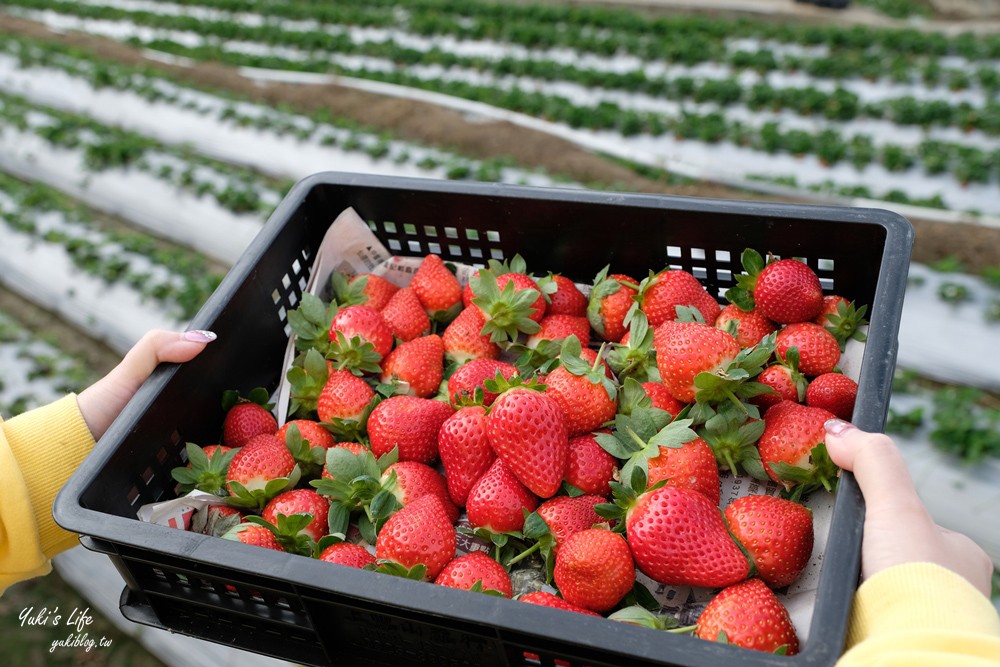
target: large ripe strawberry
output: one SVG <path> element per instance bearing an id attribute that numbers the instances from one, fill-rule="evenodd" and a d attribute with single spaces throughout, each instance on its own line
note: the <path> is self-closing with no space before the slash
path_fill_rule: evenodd
<path id="1" fill-rule="evenodd" d="M 712 599 L 700 615 L 696 625 L 695 636 L 710 641 L 719 641 L 746 648 L 765 652 L 795 655 L 799 647 L 798 640 L 787 610 L 764 582 L 755 578 L 727 587 Z"/>
<path id="2" fill-rule="evenodd" d="M 696 392 L 695 377 L 701 373 L 717 373 L 726 369 L 742 350 L 731 335 L 710 325 L 694 322 L 679 322 L 667 321 L 654 329 L 654 343 L 657 365 L 662 383 L 673 397 L 684 404 L 694 402 Z"/>
<path id="3" fill-rule="evenodd" d="M 548 296 L 547 314 L 554 314 L 586 317 L 586 312 L 588 300 L 572 280 L 560 274 L 550 274 L 538 281 L 539 285 Z M 550 282 L 555 288 L 549 293 L 546 288 L 545 282 Z"/>
<path id="4" fill-rule="evenodd" d="M 744 348 L 756 345 L 766 336 L 777 331 L 777 325 L 762 314 L 756 308 L 750 311 L 745 311 L 734 304 L 727 304 L 720 312 L 713 323 L 718 328 L 732 333 L 740 346 Z"/>
<path id="5" fill-rule="evenodd" d="M 356 305 L 340 309 L 332 319 L 329 332 L 330 342 L 342 345 L 357 336 L 362 342 L 370 343 L 373 347 L 375 352 L 383 358 L 389 353 L 393 344 L 393 332 L 379 311 L 367 306 Z"/>
<path id="6" fill-rule="evenodd" d="M 618 470 L 617 460 L 599 445 L 593 433 L 588 433 L 570 438 L 568 459 L 564 477 L 566 483 L 585 494 L 593 494 L 604 497 L 609 497 L 611 493 L 609 484 L 615 477 Z"/>
<path id="7" fill-rule="evenodd" d="M 254 402 L 239 402 L 228 409 L 224 418 L 223 427 L 222 444 L 231 447 L 241 447 L 249 439 L 259 434 L 266 433 L 274 434 L 278 429 L 277 421 L 273 414 L 263 406 Z"/>
<path id="8" fill-rule="evenodd" d="M 380 311 L 384 320 L 391 330 L 394 337 L 402 341 L 408 341 L 430 333 L 431 325 L 430 319 L 413 289 L 405 287 L 395 292 L 387 303 Z"/>
<path id="9" fill-rule="evenodd" d="M 678 319 L 677 306 L 686 306 L 695 308 L 700 312 L 703 322 L 714 324 L 720 312 L 720 305 L 708 292 L 696 277 L 687 271 L 675 269 L 667 269 L 655 274 L 651 273 L 640 285 L 637 299 L 651 326 L 657 326 L 663 322 Z"/>
<path id="10" fill-rule="evenodd" d="M 518 600 L 526 603 L 558 609 L 595 616 L 601 616 L 596 612 L 592 611 L 571 603 L 553 594 L 546 591 L 535 591 L 520 596 Z"/>
<path id="11" fill-rule="evenodd" d="M 554 580 L 565 600 L 581 607 L 599 612 L 607 611 L 616 605 L 633 587 L 635 580 L 635 568 L 628 544 L 620 534 L 601 528 L 589 528 L 572 534 L 563 542 L 555 556 Z"/>
<path id="12" fill-rule="evenodd" d="M 375 557 L 363 547 L 357 544 L 346 542 L 337 542 L 324 548 L 320 553 L 317 558 L 322 561 L 361 569 L 369 565 L 374 565 L 376 561 Z"/>
<path id="13" fill-rule="evenodd" d="M 587 316 L 593 329 L 604 341 L 619 342 L 628 330 L 624 319 L 635 302 L 633 298 L 638 294 L 638 281 L 624 274 L 608 274 L 609 267 L 605 267 L 595 277 L 588 304 Z"/>
<path id="14" fill-rule="evenodd" d="M 447 387 L 448 395 L 453 405 L 458 406 L 466 403 L 477 402 L 478 396 L 482 395 L 481 402 L 482 406 L 490 406 L 496 398 L 498 394 L 485 388 L 486 381 L 495 379 L 498 373 L 506 380 L 513 378 L 518 372 L 517 368 L 509 363 L 490 358 L 469 359 L 452 373 L 448 380 Z"/>
<path id="15" fill-rule="evenodd" d="M 825 373 L 814 378 L 808 385 L 805 392 L 805 402 L 808 406 L 826 409 L 842 420 L 849 421 L 853 414 L 859 385 L 852 379 L 840 373 Z"/>
<path id="16" fill-rule="evenodd" d="M 558 403 L 564 414 L 566 427 L 569 437 L 594 431 L 613 418 L 617 410 L 617 385 L 607 377 L 604 364 L 596 355 L 592 365 L 581 358 L 580 342 L 574 338 L 564 340 L 559 357 L 561 365 L 549 372 L 545 379 L 547 388 L 546 393 Z"/>
<path id="17" fill-rule="evenodd" d="M 522 484 L 502 460 L 498 459 L 493 462 L 488 470 L 473 486 L 469 492 L 466 503 L 466 510 L 469 521 L 473 528 L 482 529 L 494 534 L 502 534 L 521 530 L 525 521 L 525 514 L 533 512 L 537 508 L 538 500 L 528 488 Z"/>
<path id="18" fill-rule="evenodd" d="M 486 423 L 486 412 L 483 406 L 473 405 L 460 408 L 443 422 L 438 435 L 438 443 L 440 460 L 445 473 L 445 480 L 450 498 L 456 505 L 465 506 L 470 490 L 491 466 L 496 456 L 489 442 Z"/>
<path id="19" fill-rule="evenodd" d="M 571 335 L 576 336 L 582 345 L 586 346 L 590 338 L 590 323 L 586 317 L 554 314 L 548 314 L 539 323 L 541 329 L 527 337 L 525 343 L 527 347 L 533 349 L 537 347 L 541 341 L 548 341 L 559 342 Z"/>
<path id="20" fill-rule="evenodd" d="M 818 315 L 823 305 L 822 289 L 818 276 L 808 265 L 796 259 L 766 260 L 756 251 L 749 248 L 742 253 L 741 260 L 746 273 L 736 276 L 737 286 L 727 291 L 726 298 L 747 312 L 755 308 L 765 317 L 779 324 L 786 324 L 811 320 Z"/>
<path id="21" fill-rule="evenodd" d="M 721 493 L 718 465 L 713 451 L 706 441 L 700 437 L 675 447 L 659 447 L 659 455 L 648 459 L 648 485 L 651 486 L 663 480 L 670 485 L 685 487 L 700 492 L 718 506 Z"/>
<path id="22" fill-rule="evenodd" d="M 639 495 L 625 513 L 625 529 L 635 562 L 640 570 L 655 581 L 668 585 L 683 586 L 723 587 L 743 580 L 750 575 L 750 565 L 745 555 L 729 533 L 717 505 L 700 492 L 688 488 L 666 485 Z"/>
<path id="23" fill-rule="evenodd" d="M 261 513 L 262 518 L 273 524 L 277 524 L 278 514 L 289 516 L 296 514 L 311 514 L 312 520 L 300 531 L 305 535 L 318 542 L 327 532 L 327 517 L 330 505 L 329 500 L 310 489 L 292 489 L 283 492 L 269 501 Z"/>
<path id="24" fill-rule="evenodd" d="M 446 564 L 454 558 L 456 549 L 456 532 L 439 497 L 429 493 L 408 504 L 391 516 L 379 532 L 376 547 L 376 558 L 390 565 L 390 571 L 401 569 L 410 576 L 432 582 L 440 573 Z M 391 568 L 391 564 L 395 564 L 398 568 Z"/>
<path id="25" fill-rule="evenodd" d="M 438 255 L 428 254 L 423 259 L 411 281 L 410 286 L 416 294 L 427 314 L 433 319 L 449 321 L 454 318 L 461 306 L 462 296 L 462 288 L 455 275 L 444 263 Z"/>
<path id="26" fill-rule="evenodd" d="M 475 551 L 455 558 L 447 564 L 434 581 L 435 584 L 459 589 L 498 594 L 503 597 L 510 598 L 513 594 L 511 581 L 507 572 L 501 564 L 483 552 Z"/>
<path id="27" fill-rule="evenodd" d="M 472 360 L 479 359 L 497 359 L 501 353 L 499 345 L 491 340 L 489 335 L 482 333 L 486 320 L 481 311 L 475 307 L 463 309 L 454 320 L 449 323 L 442 335 L 447 361 L 459 365 L 463 365 Z"/>
<path id="28" fill-rule="evenodd" d="M 793 499 L 819 487 L 832 490 L 836 483 L 838 469 L 830 459 L 825 446 L 826 431 L 823 424 L 836 416 L 824 409 L 806 406 L 788 401 L 783 401 L 767 410 L 764 416 L 765 428 L 758 442 L 758 447 L 765 470 L 771 479 L 781 483 L 789 490 L 793 490 Z"/>
<path id="29" fill-rule="evenodd" d="M 490 442 L 498 457 L 506 463 L 517 478 L 536 495 L 543 498 L 551 497 L 557 492 L 563 479 L 568 458 L 569 442 L 563 410 L 555 399 L 536 389 L 525 386 L 515 386 L 502 392 L 490 408 L 487 419 L 487 425 Z"/>
<path id="30" fill-rule="evenodd" d="M 444 367 L 444 344 L 439 336 L 432 334 L 402 343 L 392 350 L 382 363 L 381 382 L 386 383 L 397 381 L 406 383 L 405 394 L 425 398 L 436 394 L 443 379 Z"/>
<path id="31" fill-rule="evenodd" d="M 731 534 L 746 550 L 757 569 L 757 575 L 772 588 L 782 588 L 797 580 L 808 563 L 812 553 L 814 541 L 813 513 L 801 504 L 782 498 L 764 495 L 750 495 L 736 499 L 727 506 L 724 515 Z"/>
<path id="32" fill-rule="evenodd" d="M 348 440 L 362 427 L 375 397 L 374 391 L 366 381 L 345 370 L 333 370 L 329 374 L 317 400 L 317 414 L 320 421 L 331 426 L 335 433 Z"/>
<path id="33" fill-rule="evenodd" d="M 367 427 L 371 449 L 377 458 L 398 447 L 399 461 L 417 461 L 423 463 L 430 463 L 438 458 L 437 438 L 441 425 L 454 411 L 450 404 L 438 400 L 402 395 L 396 395 L 383 400 L 372 411 L 368 418 Z"/>
<path id="34" fill-rule="evenodd" d="M 798 368 L 804 375 L 812 377 L 832 372 L 840 361 L 841 353 L 840 347 L 835 337 L 821 326 L 811 322 L 802 322 L 787 325 L 776 334 L 775 350 L 779 358 L 785 358 L 791 348 L 796 348 L 799 356 Z"/>
<path id="35" fill-rule="evenodd" d="M 299 479 L 299 469 L 290 451 L 273 436 L 263 435 L 258 438 L 270 438 L 272 442 L 267 442 L 255 446 L 247 445 L 240 449 L 231 461 L 226 474 L 226 488 L 230 495 L 229 502 L 237 507 L 255 507 L 261 510 L 268 501 L 287 488 L 293 488 Z"/>

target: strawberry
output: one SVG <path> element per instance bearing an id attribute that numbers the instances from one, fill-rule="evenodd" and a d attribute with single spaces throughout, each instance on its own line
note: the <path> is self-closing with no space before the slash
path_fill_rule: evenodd
<path id="1" fill-rule="evenodd" d="M 563 343 L 559 357 L 561 365 L 547 374 L 545 381 L 547 388 L 546 393 L 558 403 L 563 412 L 567 431 L 570 436 L 591 432 L 613 418 L 617 410 L 617 386 L 606 375 L 599 358 L 595 355 L 595 361 L 592 366 L 581 358 L 580 342 L 574 338 L 567 338 Z"/>
<path id="2" fill-rule="evenodd" d="M 424 258 L 413 277 L 410 284 L 425 311 L 432 319 L 450 321 L 462 306 L 462 288 L 455 275 L 444 263 L 438 255 L 428 254 Z"/>
<path id="3" fill-rule="evenodd" d="M 562 544 L 555 557 L 554 580 L 565 600 L 571 603 L 593 611 L 604 612 L 615 606 L 633 587 L 635 580 L 635 568 L 628 544 L 620 534 L 602 528 L 589 528 L 572 534 Z"/>
<path id="4" fill-rule="evenodd" d="M 171 472 L 172 478 L 179 483 L 178 491 L 182 494 L 186 494 L 195 489 L 218 495 L 225 495 L 223 490 L 229 465 L 239 449 L 218 445 L 211 445 L 200 447 L 193 443 L 186 443 L 186 452 L 189 460 L 186 466 L 174 468 Z"/>
<path id="5" fill-rule="evenodd" d="M 283 492 L 268 502 L 263 509 L 260 517 L 251 517 L 247 520 L 256 522 L 262 519 L 275 534 L 276 538 L 286 551 L 305 555 L 313 555 L 316 543 L 328 533 L 328 517 L 331 501 L 310 489 L 293 489 Z"/>
<path id="6" fill-rule="evenodd" d="M 265 527 L 250 523 L 241 523 L 222 535 L 223 538 L 259 547 L 280 551 L 284 551 L 283 547 L 279 544 L 273 533 Z"/>
<path id="7" fill-rule="evenodd" d="M 638 294 L 638 282 L 629 276 L 622 274 L 607 274 L 609 267 L 605 267 L 595 277 L 588 303 L 587 316 L 593 329 L 603 340 L 611 342 L 620 342 L 627 329 L 625 319 L 634 302 L 633 298 Z"/>
<path id="8" fill-rule="evenodd" d="M 473 528 L 482 529 L 494 534 L 502 534 L 521 530 L 525 520 L 525 514 L 533 512 L 538 504 L 537 498 L 526 486 L 522 484 L 502 460 L 497 459 L 486 472 L 473 486 L 469 492 L 466 504 L 466 509 L 469 521 Z"/>
<path id="9" fill-rule="evenodd" d="M 399 287 L 383 277 L 369 273 L 363 273 L 355 276 L 349 280 L 350 287 L 361 292 L 367 298 L 361 304 L 381 311 L 395 293 Z"/>
<path id="10" fill-rule="evenodd" d="M 666 321 L 676 320 L 678 316 L 677 306 L 691 306 L 700 312 L 703 322 L 714 324 L 720 312 L 720 306 L 693 274 L 683 270 L 665 270 L 655 274 L 651 273 L 640 285 L 636 299 L 641 310 L 645 313 L 650 325 L 654 327 Z"/>
<path id="11" fill-rule="evenodd" d="M 780 359 L 786 357 L 790 348 L 797 348 L 799 357 L 798 368 L 804 375 L 812 377 L 833 371 L 840 360 L 841 352 L 836 338 L 822 327 L 812 322 L 801 322 L 787 325 L 777 333 L 775 350 Z"/>
<path id="12" fill-rule="evenodd" d="M 587 318 L 578 316 L 554 314 L 548 314 L 539 323 L 541 329 L 527 337 L 525 346 L 532 349 L 536 348 L 541 341 L 546 340 L 559 342 L 571 335 L 575 335 L 582 345 L 586 345 L 589 341 L 590 335 L 590 324 Z"/>
<path id="13" fill-rule="evenodd" d="M 744 348 L 753 346 L 760 342 L 763 338 L 777 330 L 777 325 L 763 315 L 756 308 L 750 311 L 745 311 L 734 304 L 727 304 L 720 312 L 713 323 L 717 328 L 728 331 L 733 334 L 740 346 Z"/>
<path id="14" fill-rule="evenodd" d="M 857 383 L 852 379 L 839 373 L 825 373 L 816 377 L 809 383 L 805 393 L 805 402 L 808 406 L 826 409 L 842 420 L 849 421 L 853 415 L 858 389 Z"/>
<path id="15" fill-rule="evenodd" d="M 438 458 L 437 436 L 442 424 L 455 411 L 449 404 L 438 400 L 402 395 L 396 395 L 383 400 L 372 411 L 368 419 L 367 426 L 372 452 L 379 457 L 398 447 L 399 461 L 416 461 L 428 464 Z"/>
<path id="16" fill-rule="evenodd" d="M 819 315 L 812 321 L 828 330 L 837 340 L 842 350 L 844 349 L 848 340 L 852 339 L 862 342 L 866 341 L 866 334 L 858 329 L 868 323 L 864 316 L 867 310 L 866 304 L 858 307 L 854 303 L 839 295 L 828 295 L 823 298 L 823 304 Z"/>
<path id="17" fill-rule="evenodd" d="M 460 408 L 442 423 L 438 436 L 439 455 L 445 474 L 445 480 L 450 498 L 456 505 L 465 506 L 470 490 L 491 466 L 496 457 L 488 439 L 485 407 L 472 405 Z"/>
<path id="18" fill-rule="evenodd" d="M 249 443 L 239 450 L 230 463 L 226 476 L 226 488 L 230 495 L 229 502 L 237 507 L 254 507 L 261 509 L 271 499 L 287 488 L 293 488 L 298 481 L 300 473 L 291 452 L 274 437 L 264 434 L 256 438 L 266 439 L 260 444 L 253 445 Z"/>
<path id="19" fill-rule="evenodd" d="M 429 493 L 409 503 L 390 517 L 379 532 L 376 547 L 376 559 L 388 566 L 388 572 L 398 572 L 402 569 L 409 577 L 432 581 L 438 576 L 446 564 L 454 558 L 456 549 L 456 535 L 455 530 L 439 497 Z"/>
<path id="20" fill-rule="evenodd" d="M 330 341 L 343 349 L 352 342 L 353 338 L 358 337 L 362 344 L 366 342 L 371 344 L 380 358 L 384 358 L 392 348 L 393 342 L 393 332 L 379 311 L 367 306 L 355 305 L 340 309 L 333 318 L 330 325 L 329 334 Z"/>
<path id="21" fill-rule="evenodd" d="M 824 423 L 834 417 L 833 413 L 821 408 L 811 407 L 787 401 L 783 401 L 767 410 L 764 416 L 765 428 L 758 442 L 760 456 L 769 477 L 775 481 L 783 484 L 788 491 L 795 490 L 791 498 L 797 500 L 801 495 L 821 486 L 831 491 L 834 487 L 838 470 L 829 458 L 824 441 L 826 435 Z"/>
<path id="22" fill-rule="evenodd" d="M 303 419 L 298 419 L 286 423 L 275 436 L 284 443 L 299 466 L 303 477 L 309 479 L 320 475 L 325 461 L 327 449 L 335 444 L 335 439 L 331 432 L 317 422 Z M 323 444 L 314 445 L 312 441 L 303 436 L 303 431 L 308 432 L 311 438 Z"/>
<path id="23" fill-rule="evenodd" d="M 307 441 L 314 447 L 320 447 L 327 450 L 335 444 L 335 437 L 317 421 L 302 419 L 287 421 L 276 433 L 283 442 L 287 439 L 287 432 L 292 425 L 295 425 L 298 429 L 302 438 Z"/>
<path id="24" fill-rule="evenodd" d="M 439 336 L 432 334 L 401 343 L 382 362 L 381 382 L 388 383 L 395 381 L 406 383 L 405 394 L 422 398 L 427 398 L 436 394 L 443 379 L 444 344 Z"/>
<path id="25" fill-rule="evenodd" d="M 518 372 L 516 367 L 509 363 L 490 358 L 470 359 L 452 373 L 448 380 L 447 387 L 448 395 L 453 405 L 457 406 L 470 402 L 476 402 L 478 394 L 482 394 L 481 405 L 489 407 L 499 394 L 485 389 L 485 381 L 495 379 L 498 373 L 506 380 L 513 378 Z"/>
<path id="26" fill-rule="evenodd" d="M 725 370 L 742 350 L 731 335 L 712 326 L 696 322 L 679 322 L 667 321 L 654 329 L 654 344 L 658 368 L 662 383 L 673 397 L 684 404 L 695 400 L 695 377 L 701 373 L 715 373 Z"/>
<path id="27" fill-rule="evenodd" d="M 783 400 L 787 400 L 799 403 L 803 402 L 808 381 L 804 375 L 799 371 L 799 357 L 798 348 L 789 349 L 783 354 L 778 354 L 779 363 L 765 367 L 757 377 L 756 381 L 773 389 L 775 393 L 762 393 L 750 399 L 753 404 L 765 409 Z"/>
<path id="28" fill-rule="evenodd" d="M 380 311 L 385 322 L 389 327 L 394 337 L 402 341 L 408 341 L 429 334 L 431 327 L 430 319 L 413 289 L 405 287 L 397 291 Z"/>
<path id="29" fill-rule="evenodd" d="M 798 503 L 778 497 L 762 495 L 751 495 L 739 498 L 730 503 L 725 510 L 724 515 L 729 531 L 748 553 L 757 570 L 757 575 L 771 588 L 783 588 L 798 579 L 811 557 L 814 540 L 813 517 L 809 509 Z"/>
<path id="30" fill-rule="evenodd" d="M 812 320 L 819 314 L 823 304 L 822 288 L 818 276 L 808 265 L 796 259 L 771 260 L 767 263 L 757 251 L 747 248 L 740 257 L 746 273 L 736 276 L 737 286 L 727 291 L 726 297 L 745 311 L 756 309 L 766 318 L 780 324 L 787 324 Z"/>
<path id="31" fill-rule="evenodd" d="M 451 500 L 449 496 L 445 479 L 437 470 L 425 464 L 413 461 L 399 461 L 387 467 L 380 480 L 383 489 L 392 494 L 400 506 L 405 506 L 423 495 L 432 494 L 439 497 L 450 520 L 454 523 L 459 518 L 459 510 Z"/>
<path id="32" fill-rule="evenodd" d="M 500 356 L 501 351 L 500 346 L 490 340 L 490 336 L 482 333 L 486 320 L 481 311 L 476 306 L 462 310 L 455 319 L 449 323 L 442 335 L 447 361 L 461 366 L 474 359 L 495 359 Z"/>
<path id="33" fill-rule="evenodd" d="M 596 616 L 601 616 L 598 613 L 578 606 L 558 597 L 551 593 L 544 591 L 535 591 L 520 596 L 517 600 L 527 603 L 589 615 Z"/>
<path id="34" fill-rule="evenodd" d="M 679 412 L 684 409 L 685 404 L 674 398 L 663 384 L 659 382 L 644 382 L 641 386 L 650 399 L 652 407 L 664 410 L 675 418 Z"/>
<path id="35" fill-rule="evenodd" d="M 598 444 L 594 434 L 589 433 L 570 438 L 568 459 L 565 474 L 565 482 L 585 494 L 594 494 L 604 497 L 609 497 L 611 492 L 609 482 L 615 478 L 618 468 L 616 460 Z"/>
<path id="36" fill-rule="evenodd" d="M 369 565 L 374 565 L 376 561 L 375 557 L 363 547 L 357 544 L 346 542 L 338 542 L 328 546 L 320 552 L 318 559 L 325 562 L 358 568 L 363 568 Z"/>
<path id="37" fill-rule="evenodd" d="M 593 495 L 581 496 L 556 496 L 543 502 L 536 511 L 537 515 L 545 522 L 552 539 L 551 551 L 557 553 L 560 545 L 572 535 L 580 531 L 592 528 L 598 525 L 607 526 L 607 521 L 597 514 L 593 507 L 606 501 L 604 497 Z"/>
<path id="38" fill-rule="evenodd" d="M 230 447 L 240 447 L 253 436 L 264 433 L 274 434 L 278 429 L 277 422 L 273 414 L 265 407 L 255 402 L 239 402 L 228 409 L 224 418 L 223 427 L 222 443 Z"/>
<path id="39" fill-rule="evenodd" d="M 500 344 L 515 340 L 520 333 L 531 335 L 540 329 L 539 323 L 544 316 L 546 307 L 545 299 L 537 283 L 528 275 L 520 271 L 508 271 L 501 273 L 503 267 L 494 267 L 493 270 L 482 269 L 472 276 L 469 283 L 473 296 L 471 306 L 476 307 L 481 311 L 486 321 L 480 333 L 489 336 L 492 342 Z"/>
<path id="40" fill-rule="evenodd" d="M 550 274 L 537 282 L 546 291 L 545 281 L 549 282 L 556 288 L 548 294 L 549 300 L 546 312 L 550 315 L 565 315 L 581 317 L 585 317 L 588 299 L 571 279 L 559 274 Z"/>
<path id="41" fill-rule="evenodd" d="M 354 435 L 364 423 L 375 394 L 372 388 L 362 379 L 345 370 L 333 370 L 329 374 L 317 400 L 317 414 L 320 421 L 331 426 L 335 435 L 350 436 Z"/>
<path id="42" fill-rule="evenodd" d="M 718 466 L 714 453 L 706 441 L 699 437 L 675 447 L 660 447 L 658 456 L 648 459 L 648 487 L 664 480 L 669 485 L 685 487 L 700 492 L 718 506 L 721 492 Z"/>
<path id="43" fill-rule="evenodd" d="M 795 655 L 799 649 L 798 640 L 788 612 L 775 595 L 760 579 L 751 579 L 727 587 L 711 600 L 699 617 L 694 635 L 708 641 L 719 641 L 741 647 L 765 652 Z"/>
<path id="44" fill-rule="evenodd" d="M 750 564 L 738 545 L 730 535 L 717 505 L 700 492 L 687 488 L 667 485 L 639 494 L 625 512 L 625 529 L 635 562 L 640 571 L 659 583 L 680 586 L 684 585 L 712 587 L 726 586 L 746 579 L 750 572 Z"/>
<path id="45" fill-rule="evenodd" d="M 487 426 L 490 443 L 499 458 L 507 464 L 515 476 L 538 497 L 549 498 L 558 491 L 565 471 L 569 448 L 567 431 L 562 409 L 555 399 L 530 386 L 518 385 L 505 390 L 498 397 L 490 408 L 487 418 Z"/>
<path id="46" fill-rule="evenodd" d="M 435 584 L 459 589 L 498 594 L 503 597 L 510 598 L 513 594 L 511 581 L 507 572 L 501 564 L 480 550 L 457 557 L 449 562 L 434 580 Z"/>

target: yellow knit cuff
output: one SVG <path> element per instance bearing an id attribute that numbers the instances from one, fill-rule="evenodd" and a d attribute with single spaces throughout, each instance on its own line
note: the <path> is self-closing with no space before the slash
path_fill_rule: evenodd
<path id="1" fill-rule="evenodd" d="M 26 412 L 6 422 L 6 431 L 10 448 L 17 461 L 28 490 L 39 535 L 39 542 L 44 555 L 49 558 L 77 543 L 77 536 L 58 527 L 52 519 L 52 506 L 56 495 L 94 446 L 95 442 L 79 409 L 75 394 L 71 394 L 48 405 Z"/>

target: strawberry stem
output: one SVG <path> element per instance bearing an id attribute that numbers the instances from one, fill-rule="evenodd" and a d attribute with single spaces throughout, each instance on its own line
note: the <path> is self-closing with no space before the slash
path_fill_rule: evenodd
<path id="1" fill-rule="evenodd" d="M 506 567 L 510 567 L 519 562 L 531 554 L 539 550 L 540 546 L 540 542 L 536 542 L 536 543 L 516 556 L 506 563 Z"/>
<path id="2" fill-rule="evenodd" d="M 733 475 L 739 474 L 737 467 L 734 461 L 732 456 L 732 452 L 727 448 L 722 451 L 724 460 L 725 459 L 726 463 Z"/>

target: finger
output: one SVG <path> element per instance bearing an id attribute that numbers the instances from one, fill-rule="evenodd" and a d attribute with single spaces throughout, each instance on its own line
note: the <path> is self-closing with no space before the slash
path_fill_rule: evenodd
<path id="1" fill-rule="evenodd" d="M 120 379 L 131 385 L 140 384 L 151 374 L 158 364 L 163 362 L 182 363 L 191 360 L 204 349 L 207 344 L 215 339 L 215 333 L 200 330 L 183 332 L 160 330 L 153 330 L 146 333 L 140 340 L 126 355 L 119 366 L 115 370 Z"/>

